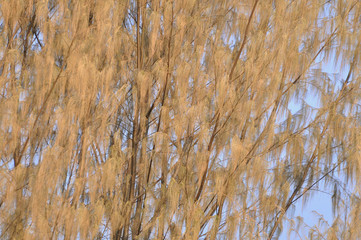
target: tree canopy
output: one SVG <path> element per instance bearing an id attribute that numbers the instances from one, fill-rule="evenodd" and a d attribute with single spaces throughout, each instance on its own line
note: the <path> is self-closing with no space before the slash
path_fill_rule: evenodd
<path id="1" fill-rule="evenodd" d="M 290 232 L 308 230 L 310 239 L 361 239 L 361 178 L 360 64 L 361 56 L 361 2 L 357 0 L 164 0 L 12 0 L 0 2 L 0 239 L 276 239 L 284 229 L 283 225 L 288 221 Z M 306 228 L 301 219 L 292 216 L 292 210 L 298 202 L 317 196 L 317 191 L 326 191 L 332 196 L 334 221 L 327 224 L 321 220 L 319 225 Z M 346 72 L 345 78 L 330 75 L 322 69 L 322 65 L 333 63 L 339 72 Z"/>

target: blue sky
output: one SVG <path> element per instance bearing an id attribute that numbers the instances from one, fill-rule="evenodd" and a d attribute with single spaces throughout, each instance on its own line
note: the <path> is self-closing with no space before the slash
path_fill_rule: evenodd
<path id="1" fill-rule="evenodd" d="M 281 240 L 292 239 L 307 239 L 309 227 L 317 226 L 320 222 L 319 220 L 327 221 L 328 225 L 322 227 L 327 227 L 331 226 L 333 221 L 332 204 L 332 197 L 329 193 L 331 189 L 332 192 L 331 186 L 326 186 L 321 184 L 319 190 L 325 190 L 325 192 L 319 191 L 314 191 L 312 196 L 308 200 L 308 202 L 304 203 L 302 198 L 297 201 L 295 205 L 293 217 L 292 218 L 290 213 L 284 217 L 288 217 L 294 221 L 295 227 L 297 224 L 297 216 L 301 217 L 304 224 L 302 224 L 298 233 L 293 232 L 288 236 L 290 225 L 284 221 L 284 227 L 279 239 Z M 315 64 L 314 68 L 320 68 L 324 72 L 328 74 L 333 81 L 337 81 L 345 79 L 347 75 L 347 66 L 342 70 L 340 63 L 335 63 L 334 57 L 331 57 L 329 62 L 323 62 L 320 58 L 316 59 L 317 64 Z M 306 97 L 305 101 L 310 105 L 317 108 L 319 106 L 317 98 L 314 95 L 310 94 Z M 292 102 L 291 107 L 292 114 L 299 110 L 300 106 Z"/>

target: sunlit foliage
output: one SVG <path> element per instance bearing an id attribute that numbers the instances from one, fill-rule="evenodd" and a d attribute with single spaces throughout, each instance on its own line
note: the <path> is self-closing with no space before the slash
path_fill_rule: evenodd
<path id="1" fill-rule="evenodd" d="M 290 232 L 308 231 L 311 239 L 361 239 L 361 208 L 360 198 L 361 174 L 360 74 L 361 58 L 361 2 L 357 0 L 201 0 L 2 0 L 0 7 L 0 239 L 269 239 L 278 237 L 288 222 Z M 292 213 L 296 203 L 311 199 L 320 190 L 328 192 L 334 205 L 334 222 L 324 222 L 321 217 L 319 225 L 308 228 Z M 334 64 L 336 72 L 346 72 L 345 76 L 332 76 L 322 71 L 322 64 Z"/>

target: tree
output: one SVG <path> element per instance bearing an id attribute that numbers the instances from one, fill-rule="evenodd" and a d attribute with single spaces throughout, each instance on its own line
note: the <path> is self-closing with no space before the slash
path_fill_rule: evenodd
<path id="1" fill-rule="evenodd" d="M 43 0 L 25 1 L 1 1 L 0 100 L 0 229 L 1 239 L 267 239 L 279 236 L 292 208 L 299 201 L 307 199 L 325 184 L 334 202 L 335 223 L 323 229 L 311 228 L 312 237 L 334 239 L 360 239 L 360 146 L 361 142 L 360 101 L 360 82 L 361 1 L 355 0 L 277 0 L 269 1 L 251 0 L 237 1 L 205 0 L 161 1 L 105 0 L 101 1 Z M 339 63 L 348 73 L 345 79 L 334 78 L 321 70 L 321 64 L 332 60 Z M 315 107 L 305 100 L 310 95 L 318 99 Z"/>

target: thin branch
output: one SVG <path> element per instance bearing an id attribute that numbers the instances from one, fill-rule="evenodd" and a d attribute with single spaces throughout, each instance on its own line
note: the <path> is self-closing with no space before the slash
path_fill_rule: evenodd
<path id="1" fill-rule="evenodd" d="M 244 47 L 246 43 L 248 33 L 250 24 L 254 14 L 256 7 L 258 3 L 258 0 L 255 0 L 255 2 L 254 4 L 250 15 L 245 29 L 243 40 L 240 47 L 239 51 L 237 52 L 235 60 L 231 68 L 229 75 L 229 80 L 232 81 L 233 71 L 234 73 L 235 68 L 240 57 Z"/>

